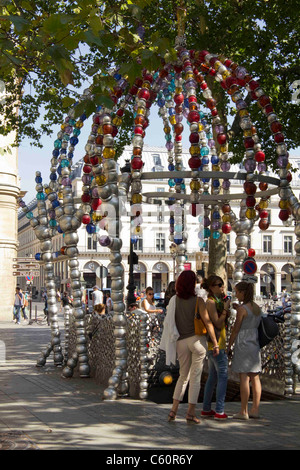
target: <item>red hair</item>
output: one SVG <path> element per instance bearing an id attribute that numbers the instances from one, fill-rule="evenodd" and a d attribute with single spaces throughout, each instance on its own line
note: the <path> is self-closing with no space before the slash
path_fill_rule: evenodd
<path id="1" fill-rule="evenodd" d="M 178 278 L 176 282 L 176 293 L 178 297 L 185 299 L 187 299 L 191 297 L 196 295 L 195 293 L 196 275 L 193 271 L 189 270 L 185 271 L 182 271 Z"/>

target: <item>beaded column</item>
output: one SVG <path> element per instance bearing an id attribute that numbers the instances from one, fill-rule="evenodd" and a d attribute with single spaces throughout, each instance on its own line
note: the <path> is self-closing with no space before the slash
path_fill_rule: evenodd
<path id="1" fill-rule="evenodd" d="M 53 350 L 54 358 L 54 364 L 57 366 L 61 366 L 63 361 L 63 357 L 61 348 L 60 333 L 58 325 L 56 298 L 56 294 L 52 256 L 52 244 L 50 230 L 48 224 L 47 211 L 45 201 L 45 196 L 43 192 L 42 180 L 40 172 L 36 172 L 36 184 L 37 196 L 38 218 L 31 218 L 30 223 L 35 232 L 36 237 L 40 240 L 41 252 L 41 259 L 44 263 L 45 277 L 45 282 L 47 290 L 48 300 L 48 309 L 52 336 L 51 343 L 41 355 L 37 362 L 37 368 L 45 365 L 47 358 Z"/>
<path id="2" fill-rule="evenodd" d="M 76 350 L 72 357 L 68 360 L 66 365 L 63 370 L 63 377 L 72 377 L 75 367 L 79 362 L 79 373 L 81 378 L 89 377 L 90 373 L 90 368 L 88 362 L 87 342 L 85 329 L 84 312 L 82 305 L 82 294 L 81 287 L 77 245 L 78 241 L 77 229 L 79 228 L 81 223 L 82 210 L 75 210 L 72 192 L 72 185 L 69 176 L 70 171 L 69 167 L 62 168 L 63 200 L 63 205 L 59 206 L 55 209 L 57 218 L 58 218 L 60 227 L 64 234 L 65 249 L 64 252 L 68 257 L 68 263 L 70 271 L 71 285 L 73 298 L 73 302 L 76 334 Z"/>

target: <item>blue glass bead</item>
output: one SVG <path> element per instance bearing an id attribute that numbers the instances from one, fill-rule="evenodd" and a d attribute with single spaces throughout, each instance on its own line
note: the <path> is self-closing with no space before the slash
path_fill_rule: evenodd
<path id="1" fill-rule="evenodd" d="M 130 239 L 133 244 L 136 244 L 138 241 L 138 236 L 134 235 L 130 237 L 132 238 Z"/>
<path id="2" fill-rule="evenodd" d="M 213 218 L 216 219 L 220 219 L 220 213 L 216 211 L 214 211 L 212 215 Z"/>
<path id="3" fill-rule="evenodd" d="M 67 159 L 63 159 L 62 161 L 61 159 L 61 168 L 68 167 L 69 165 L 69 161 Z"/>
<path id="4" fill-rule="evenodd" d="M 74 137 L 71 137 L 70 141 L 71 145 L 76 145 L 78 142 L 79 141 L 77 137 L 76 136 L 72 136 Z"/>
<path id="5" fill-rule="evenodd" d="M 70 136 L 68 134 L 64 134 L 63 137 L 64 138 L 61 140 L 66 141 L 68 142 L 70 140 Z"/>
<path id="6" fill-rule="evenodd" d="M 186 187 L 185 183 L 181 183 L 181 188 L 183 191 Z"/>
<path id="7" fill-rule="evenodd" d="M 205 117 L 205 113 L 202 111 L 200 111 L 199 116 L 200 114 L 200 119 L 203 119 Z"/>
<path id="8" fill-rule="evenodd" d="M 206 244 L 204 241 L 199 241 L 198 245 L 200 248 L 204 248 Z"/>
<path id="9" fill-rule="evenodd" d="M 67 151 L 67 149 L 61 149 L 60 151 L 60 155 L 66 155 Z"/>
<path id="10" fill-rule="evenodd" d="M 32 219 L 33 218 L 33 214 L 30 210 L 27 214 L 26 212 L 26 216 L 28 219 Z"/>
<path id="11" fill-rule="evenodd" d="M 205 156 L 209 154 L 209 148 L 205 146 L 201 148 L 200 152 L 201 156 Z"/>
<path id="12" fill-rule="evenodd" d="M 216 231 L 214 231 L 212 236 L 213 236 L 214 239 L 219 239 L 221 235 L 220 232 Z"/>
<path id="13" fill-rule="evenodd" d="M 76 123 L 77 122 L 73 119 L 70 119 L 68 124 L 71 126 L 74 126 Z"/>
<path id="14" fill-rule="evenodd" d="M 60 206 L 60 202 L 56 199 L 53 201 L 52 202 L 52 207 L 55 208 L 59 206 Z"/>
<path id="15" fill-rule="evenodd" d="M 180 244 L 182 243 L 182 238 L 175 238 L 175 237 L 174 235 L 174 240 L 175 244 L 179 245 Z"/>
<path id="16" fill-rule="evenodd" d="M 175 109 L 176 108 L 170 107 L 168 112 L 169 114 L 169 116 L 171 116 L 176 114 Z"/>
<path id="17" fill-rule="evenodd" d="M 57 225 L 57 221 L 55 219 L 51 219 L 49 222 L 49 224 L 51 227 L 55 227 Z"/>
<path id="18" fill-rule="evenodd" d="M 174 181 L 175 179 L 175 183 L 182 183 L 183 179 L 184 178 L 175 178 Z"/>
<path id="19" fill-rule="evenodd" d="M 61 147 L 61 143 L 62 145 L 61 140 L 57 139 L 56 141 L 55 139 L 54 146 L 56 149 L 60 149 Z"/>
<path id="20" fill-rule="evenodd" d="M 57 168 L 57 171 L 58 175 L 61 175 L 62 168 L 60 164 Z"/>
<path id="21" fill-rule="evenodd" d="M 58 157 L 59 155 L 59 150 L 58 149 L 54 149 L 52 153 L 52 154 L 54 157 Z"/>
<path id="22" fill-rule="evenodd" d="M 68 155 L 69 160 L 70 159 L 73 158 L 74 155 L 73 152 L 69 152 Z"/>
<path id="23" fill-rule="evenodd" d="M 38 183 L 42 183 L 42 177 L 41 176 L 37 176 L 35 179 L 35 182 Z"/>
<path id="24" fill-rule="evenodd" d="M 89 234 L 91 234 L 95 233 L 96 229 L 96 226 L 94 224 L 90 223 L 88 225 L 87 223 L 86 230 Z"/>
<path id="25" fill-rule="evenodd" d="M 188 98 L 185 98 L 184 101 L 184 106 L 187 108 L 189 108 L 189 102 Z"/>
<path id="26" fill-rule="evenodd" d="M 161 98 L 161 100 L 160 98 L 157 102 L 158 106 L 163 107 L 165 104 L 165 100 Z"/>
<path id="27" fill-rule="evenodd" d="M 50 180 L 52 181 L 56 181 L 57 179 L 57 174 L 55 173 L 51 173 L 50 176 Z"/>
<path id="28" fill-rule="evenodd" d="M 57 230 L 59 233 L 63 233 L 63 232 L 60 226 L 58 224 L 57 226 Z"/>
<path id="29" fill-rule="evenodd" d="M 80 116 L 80 120 L 83 121 L 87 119 L 86 114 L 84 113 Z"/>
<path id="30" fill-rule="evenodd" d="M 116 79 L 114 80 L 120 80 L 122 77 L 119 73 L 116 73 L 112 76 Z"/>
<path id="31" fill-rule="evenodd" d="M 45 200 L 45 194 L 41 192 L 42 193 L 37 193 L 36 198 L 38 200 Z"/>
<path id="32" fill-rule="evenodd" d="M 211 158 L 211 162 L 214 166 L 215 165 L 219 163 L 219 160 L 218 156 L 214 155 L 212 155 Z"/>
<path id="33" fill-rule="evenodd" d="M 206 156 L 205 155 L 202 159 L 202 164 L 204 165 L 208 165 L 209 163 L 209 158 Z"/>
<path id="34" fill-rule="evenodd" d="M 169 179 L 168 182 L 169 187 L 174 187 L 175 185 L 175 183 L 173 179 Z"/>
<path id="35" fill-rule="evenodd" d="M 165 138 L 167 142 L 172 141 L 172 135 L 170 134 L 165 134 Z"/>
<path id="36" fill-rule="evenodd" d="M 168 169 L 170 171 L 174 171 L 175 167 L 174 164 L 169 164 Z"/>
<path id="37" fill-rule="evenodd" d="M 40 259 L 41 261 L 41 253 L 36 253 L 35 255 L 35 259 L 39 261 Z"/>
<path id="38" fill-rule="evenodd" d="M 210 229 L 206 228 L 205 227 L 203 232 L 204 238 L 206 238 L 210 237 L 211 231 L 210 233 Z"/>
<path id="39" fill-rule="evenodd" d="M 73 132 L 73 133 L 75 136 L 79 136 L 81 132 L 81 130 L 77 128 L 75 128 Z"/>
<path id="40" fill-rule="evenodd" d="M 212 184 L 214 185 L 212 186 L 216 188 L 220 186 L 220 181 L 218 180 L 213 180 Z"/>

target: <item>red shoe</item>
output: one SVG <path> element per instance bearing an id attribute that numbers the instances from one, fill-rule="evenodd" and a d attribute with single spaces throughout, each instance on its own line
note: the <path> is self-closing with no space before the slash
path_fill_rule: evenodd
<path id="1" fill-rule="evenodd" d="M 201 416 L 206 417 L 214 417 L 216 413 L 215 412 L 214 410 L 209 410 L 211 411 L 203 411 L 201 412 Z"/>
<path id="2" fill-rule="evenodd" d="M 214 419 L 219 420 L 224 420 L 228 418 L 228 417 L 225 413 L 219 414 L 220 413 L 215 413 L 214 418 Z"/>

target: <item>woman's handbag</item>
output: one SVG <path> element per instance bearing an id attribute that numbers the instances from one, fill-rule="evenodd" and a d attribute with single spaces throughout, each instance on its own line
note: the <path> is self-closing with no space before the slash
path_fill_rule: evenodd
<path id="1" fill-rule="evenodd" d="M 207 334 L 207 330 L 202 320 L 198 311 L 198 296 L 197 298 L 195 310 L 194 322 L 195 330 L 195 334 L 198 335 L 202 336 Z"/>
<path id="2" fill-rule="evenodd" d="M 261 321 L 258 328 L 258 336 L 259 344 L 260 348 L 262 348 L 271 342 L 279 333 L 279 327 L 277 323 L 275 321 L 273 316 L 261 316 Z"/>

